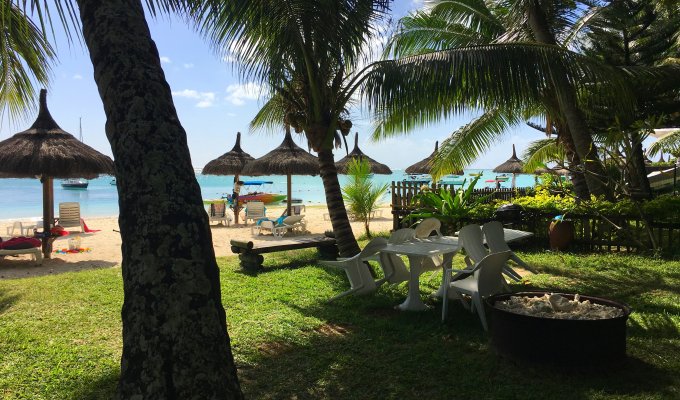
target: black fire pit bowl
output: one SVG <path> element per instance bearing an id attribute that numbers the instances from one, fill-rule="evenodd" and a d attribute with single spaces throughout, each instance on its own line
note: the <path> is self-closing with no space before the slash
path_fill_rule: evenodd
<path id="1" fill-rule="evenodd" d="M 498 309 L 493 305 L 498 301 L 506 300 L 513 296 L 543 297 L 547 292 L 522 292 L 518 293 L 497 295 L 487 298 L 487 304 L 490 309 L 490 328 L 492 345 L 499 354 L 514 358 L 535 362 L 559 364 L 566 366 L 583 366 L 616 363 L 626 358 L 626 321 L 632 309 L 625 304 L 602 298 L 580 295 L 581 301 L 587 300 L 591 302 L 623 309 L 624 315 L 616 318 L 593 320 L 570 320 L 543 318 L 517 314 Z M 573 301 L 574 294 L 559 294 Z"/>

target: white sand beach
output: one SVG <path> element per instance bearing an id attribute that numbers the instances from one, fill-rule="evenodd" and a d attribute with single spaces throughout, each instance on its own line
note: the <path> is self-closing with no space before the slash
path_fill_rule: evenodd
<path id="1" fill-rule="evenodd" d="M 52 253 L 52 258 L 44 260 L 42 265 L 38 266 L 29 255 L 11 256 L 0 259 L 0 279 L 12 279 L 99 268 L 105 268 L 119 266 L 122 258 L 121 251 L 121 238 L 119 232 L 117 217 L 97 218 L 88 218 L 85 214 L 83 217 L 90 229 L 99 229 L 97 233 L 80 235 L 82 248 L 90 248 L 89 252 L 74 254 L 66 254 Z M 246 241 L 251 240 L 255 242 L 260 241 L 274 240 L 271 235 L 252 236 L 251 231 L 252 222 L 247 226 L 242 223 L 228 227 L 212 224 L 211 227 L 216 257 L 235 255 L 230 250 L 230 240 L 235 239 Z M 328 213 L 325 205 L 306 206 L 305 215 L 308 233 L 304 235 L 299 234 L 295 236 L 316 236 L 332 229 L 330 221 L 324 220 L 324 214 Z M 392 218 L 389 204 L 380 207 L 382 215 L 371 221 L 371 232 L 389 231 L 392 227 Z M 268 206 L 267 214 L 273 217 L 281 215 L 284 205 Z M 54 250 L 68 247 L 68 236 L 55 240 L 54 245 Z M 358 237 L 364 233 L 363 223 L 355 221 L 351 223 L 354 233 Z M 0 232 L 5 240 L 6 229 L 11 223 L 0 223 Z"/>

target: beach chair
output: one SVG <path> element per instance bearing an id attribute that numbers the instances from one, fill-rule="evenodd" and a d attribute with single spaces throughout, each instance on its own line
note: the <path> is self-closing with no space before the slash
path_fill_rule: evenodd
<path id="1" fill-rule="evenodd" d="M 536 274 L 538 272 L 517 256 L 510 248 L 505 240 L 504 228 L 501 222 L 497 221 L 492 221 L 483 225 L 482 230 L 486 239 L 486 242 L 491 252 L 511 251 L 510 259 L 525 269 Z M 507 264 L 504 269 L 504 273 L 509 276 L 518 281 L 521 280 L 521 276 L 509 266 Z"/>
<path id="2" fill-rule="evenodd" d="M 292 205 L 291 208 L 291 214 L 294 216 L 298 215 L 302 215 L 302 212 L 306 210 L 306 209 L 305 205 L 301 205 L 297 204 L 299 205 Z"/>
<path id="3" fill-rule="evenodd" d="M 441 227 L 441 221 L 436 218 L 426 218 L 418 224 L 415 228 L 415 237 L 420 238 L 425 238 L 430 237 L 433 231 L 438 236 L 442 236 L 440 231 Z"/>
<path id="4" fill-rule="evenodd" d="M 503 280 L 502 273 L 503 268 L 510 256 L 510 251 L 489 254 L 476 263 L 473 269 L 473 273 L 469 274 L 467 278 L 456 281 L 452 281 L 453 273 L 461 270 L 447 269 L 444 274 L 444 287 L 447 293 L 443 296 L 442 313 L 442 321 L 444 321 L 448 312 L 448 300 L 458 298 L 466 309 L 470 309 L 471 313 L 476 310 L 485 331 L 488 329 L 483 301 L 484 298 L 495 294 L 507 292 L 506 286 L 502 284 Z M 468 295 L 471 299 L 471 303 L 469 306 L 462 295 Z"/>
<path id="5" fill-rule="evenodd" d="M 252 235 L 260 234 L 264 231 L 270 231 L 274 237 L 282 237 L 289 231 L 298 230 L 303 233 L 306 229 L 306 223 L 303 215 L 297 215 L 295 216 L 281 217 L 276 220 L 261 220 L 258 225 L 253 227 L 251 230 Z"/>
<path id="6" fill-rule="evenodd" d="M 246 203 L 244 223 L 247 225 L 248 224 L 248 220 L 257 221 L 261 219 L 266 218 L 266 209 L 263 202 L 259 201 L 250 201 Z"/>
<path id="7" fill-rule="evenodd" d="M 73 230 L 67 228 L 78 228 L 80 233 L 86 232 L 82 221 L 80 211 L 80 206 L 78 202 L 65 202 L 63 203 L 59 203 L 59 208 L 58 225 L 64 228 L 69 232 L 73 232 Z"/>
<path id="8" fill-rule="evenodd" d="M 7 236 L 12 237 L 20 236 L 24 236 L 24 228 L 22 222 L 18 221 L 14 221 L 12 225 L 7 227 Z"/>
<path id="9" fill-rule="evenodd" d="M 216 202 L 210 204 L 209 215 L 209 223 L 213 222 L 217 222 L 224 225 L 229 226 L 232 220 L 231 216 L 227 214 L 226 202 Z"/>
<path id="10" fill-rule="evenodd" d="M 371 240 L 361 252 L 353 257 L 334 261 L 320 261 L 322 265 L 343 269 L 347 276 L 350 283 L 350 289 L 335 296 L 329 300 L 329 302 L 351 294 L 366 294 L 374 292 L 386 280 L 375 281 L 364 262 L 369 260 L 387 245 L 387 239 L 378 237 Z"/>

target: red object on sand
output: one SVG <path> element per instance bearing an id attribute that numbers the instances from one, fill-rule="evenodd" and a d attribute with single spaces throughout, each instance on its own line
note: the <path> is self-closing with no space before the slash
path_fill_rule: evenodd
<path id="1" fill-rule="evenodd" d="M 83 227 L 85 233 L 93 233 L 98 232 L 101 230 L 97 230 L 89 229 L 84 220 L 81 219 Z"/>

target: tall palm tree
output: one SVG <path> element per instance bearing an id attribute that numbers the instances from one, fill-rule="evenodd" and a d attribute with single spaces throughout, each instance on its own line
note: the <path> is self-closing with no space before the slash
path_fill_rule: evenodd
<path id="1" fill-rule="evenodd" d="M 33 82 L 46 86 L 49 78 L 50 66 L 54 59 L 55 55 L 52 47 L 40 28 L 28 18 L 23 9 L 17 5 L 9 3 L 0 17 L 0 23 L 3 29 L 3 34 L 0 38 L 0 116 L 7 110 L 11 119 L 15 119 L 21 116 L 26 110 L 33 109 L 35 102 L 35 94 L 37 90 Z"/>
<path id="2" fill-rule="evenodd" d="M 390 0 L 358 0 L 348 1 L 326 0 L 263 0 L 259 1 L 235 0 L 223 2 L 217 11 L 209 2 L 194 10 L 193 16 L 200 20 L 201 31 L 219 48 L 229 52 L 236 58 L 243 78 L 256 80 L 266 86 L 270 99 L 253 121 L 253 127 L 288 124 L 305 135 L 311 148 L 318 153 L 320 171 L 331 221 L 341 255 L 350 256 L 359 252 L 344 205 L 333 156 L 333 149 L 341 135 L 346 135 L 351 127 L 347 112 L 353 101 L 353 96 L 366 71 L 360 67 L 368 58 L 367 51 L 371 42 L 378 34 L 378 26 L 387 16 Z"/>
<path id="3" fill-rule="evenodd" d="M 117 397 L 122 399 L 137 398 L 195 398 L 238 399 L 242 398 L 231 351 L 210 229 L 191 162 L 185 132 L 179 121 L 161 65 L 159 54 L 150 34 L 141 0 L 64 0 L 56 3 L 60 20 L 74 33 L 74 26 L 80 26 L 94 69 L 94 75 L 107 118 L 106 131 L 115 160 L 119 199 L 119 223 L 122 240 L 124 301 L 122 313 L 123 331 L 123 351 Z M 193 1 L 148 0 L 151 12 L 168 11 L 184 12 Z M 2 11 L 7 13 L 12 6 L 38 10 L 41 21 L 47 19 L 46 3 L 37 0 L 2 2 Z"/>
<path id="4" fill-rule="evenodd" d="M 611 195 L 603 181 L 604 173 L 589 131 L 577 103 L 584 101 L 581 94 L 597 88 L 599 93 L 591 100 L 611 105 L 617 102 L 600 90 L 603 85 L 628 99 L 622 79 L 612 70 L 559 47 L 557 40 L 568 41 L 590 17 L 589 13 L 574 11 L 573 2 L 550 1 L 530 1 L 440 0 L 429 2 L 425 12 L 420 12 L 401 21 L 401 28 L 392 42 L 391 51 L 397 56 L 403 57 L 402 63 L 421 67 L 421 75 L 435 68 L 448 70 L 454 65 L 444 65 L 449 60 L 467 66 L 473 63 L 499 64 L 503 67 L 495 77 L 497 84 L 484 82 L 473 70 L 471 78 L 457 89 L 449 77 L 444 78 L 437 88 L 433 86 L 409 93 L 409 99 L 402 96 L 401 86 L 414 85 L 410 82 L 391 80 L 387 87 L 380 83 L 381 97 L 390 97 L 391 105 L 375 98 L 375 104 L 385 115 L 385 121 L 376 133 L 379 137 L 414 125 L 405 125 L 404 120 L 414 115 L 413 121 L 424 123 L 458 112 L 460 105 L 446 109 L 444 102 L 469 97 L 467 103 L 486 111 L 483 117 L 456 132 L 451 140 L 444 143 L 438 157 L 441 169 L 460 168 L 472 160 L 493 141 L 498 139 L 498 134 L 510 126 L 518 124 L 536 114 L 547 116 L 547 121 L 559 122 L 562 128 L 559 132 L 573 148 L 576 161 L 584 160 L 587 181 L 592 193 Z M 548 81 L 536 80 L 523 87 L 517 83 L 517 77 L 526 76 L 527 69 L 546 68 L 551 77 Z M 543 60 L 533 65 L 521 58 L 528 49 L 563 52 L 560 56 Z M 427 101 L 414 101 L 415 96 L 439 97 L 438 103 L 429 105 Z M 520 105 L 507 100 L 512 96 L 521 97 Z M 526 94 L 508 92 L 511 85 Z M 492 90 L 496 90 L 497 101 L 488 98 Z M 432 95 L 424 90 L 434 90 Z"/>
<path id="5" fill-rule="evenodd" d="M 626 167 L 631 186 L 641 197 L 649 197 L 651 192 L 644 161 L 642 142 L 646 133 L 635 128 L 641 121 L 665 119 L 666 126 L 676 126 L 680 121 L 680 65 L 671 62 L 680 58 L 680 16 L 677 12 L 677 7 L 668 7 L 660 1 L 625 0 L 612 2 L 601 10 L 593 19 L 581 47 L 582 52 L 609 65 L 625 68 L 631 68 L 655 73 L 650 76 L 631 77 L 633 92 L 637 101 L 637 105 L 633 113 L 622 116 L 613 116 L 607 112 L 594 113 L 589 120 L 590 125 L 603 131 L 611 127 L 617 127 L 616 131 L 624 134 L 631 152 L 625 154 L 628 161 Z"/>

